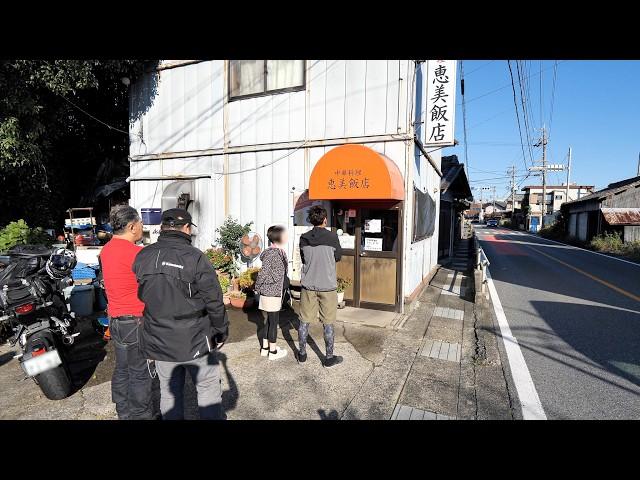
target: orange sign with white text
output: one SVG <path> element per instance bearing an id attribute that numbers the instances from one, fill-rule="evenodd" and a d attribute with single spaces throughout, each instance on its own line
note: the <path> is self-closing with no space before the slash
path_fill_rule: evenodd
<path id="1" fill-rule="evenodd" d="M 386 156 L 377 152 L 370 148 L 359 144 L 353 144 L 335 147 L 320 158 L 311 175 L 309 190 L 309 200 L 359 199 L 375 199 L 404 200 L 404 184 L 402 176 L 396 164 Z"/>

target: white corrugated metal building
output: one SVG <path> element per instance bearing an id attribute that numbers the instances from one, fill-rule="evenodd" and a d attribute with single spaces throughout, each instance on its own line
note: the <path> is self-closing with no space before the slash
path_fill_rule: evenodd
<path id="1" fill-rule="evenodd" d="M 407 60 L 373 60 L 241 61 L 215 60 L 207 61 L 163 61 L 131 86 L 130 157 L 131 204 L 138 209 L 175 207 L 175 197 L 182 192 L 189 192 L 196 230 L 195 245 L 203 250 L 210 247 L 216 236 L 215 231 L 229 214 L 243 223 L 253 221 L 253 229 L 263 236 L 269 226 L 276 223 L 287 225 L 291 231 L 289 253 L 294 279 L 296 272 L 295 234 L 306 228 L 294 217 L 294 205 L 301 195 L 306 198 L 314 167 L 325 154 L 345 144 L 361 144 L 391 160 L 403 180 L 403 198 L 385 202 L 354 200 L 353 208 L 344 200 L 325 203 L 334 210 L 331 223 L 346 233 L 355 225 L 352 258 L 341 266 L 343 275 L 352 274 L 356 281 L 345 296 L 355 305 L 402 310 L 403 300 L 418 289 L 437 264 L 439 195 L 441 150 L 424 151 L 425 129 L 421 127 L 426 115 L 426 63 Z M 418 238 L 414 234 L 414 200 L 432 205 L 434 228 Z M 394 292 L 377 290 L 381 271 L 397 271 Z M 344 159 L 342 174 L 363 174 L 349 169 L 349 160 Z M 357 178 L 355 186 L 368 184 L 368 178 Z M 399 218 L 384 212 L 396 208 Z M 386 230 L 397 230 L 383 239 Z M 365 241 L 372 252 L 364 250 Z"/>

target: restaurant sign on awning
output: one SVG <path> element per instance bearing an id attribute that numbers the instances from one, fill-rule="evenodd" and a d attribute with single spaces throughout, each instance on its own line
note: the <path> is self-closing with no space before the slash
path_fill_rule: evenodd
<path id="1" fill-rule="evenodd" d="M 456 94 L 456 60 L 427 60 L 427 89 L 425 131 L 425 145 L 434 145 L 441 146 L 454 145 L 454 129 Z"/>

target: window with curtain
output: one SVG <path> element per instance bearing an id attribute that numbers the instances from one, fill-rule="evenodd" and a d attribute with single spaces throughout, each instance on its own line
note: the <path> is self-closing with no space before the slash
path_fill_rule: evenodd
<path id="1" fill-rule="evenodd" d="M 279 92 L 305 89 L 305 60 L 230 60 L 229 65 L 229 98 L 231 99 L 248 96 L 262 95 Z"/>

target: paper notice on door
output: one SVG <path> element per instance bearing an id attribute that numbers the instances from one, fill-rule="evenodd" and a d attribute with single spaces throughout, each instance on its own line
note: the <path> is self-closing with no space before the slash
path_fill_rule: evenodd
<path id="1" fill-rule="evenodd" d="M 347 210 L 347 217 L 351 218 L 352 217 L 356 217 L 356 210 L 354 209 L 351 209 Z"/>
<path id="2" fill-rule="evenodd" d="M 382 251 L 383 242 L 383 238 L 374 238 L 366 237 L 365 240 L 364 250 L 375 251 Z"/>
<path id="3" fill-rule="evenodd" d="M 365 227 L 364 231 L 368 233 L 380 233 L 381 231 L 381 219 L 369 219 L 365 220 Z"/>
<path id="4" fill-rule="evenodd" d="M 355 247 L 355 236 L 352 236 L 347 234 L 343 234 L 343 235 L 338 236 L 341 248 L 346 249 L 354 249 Z"/>

